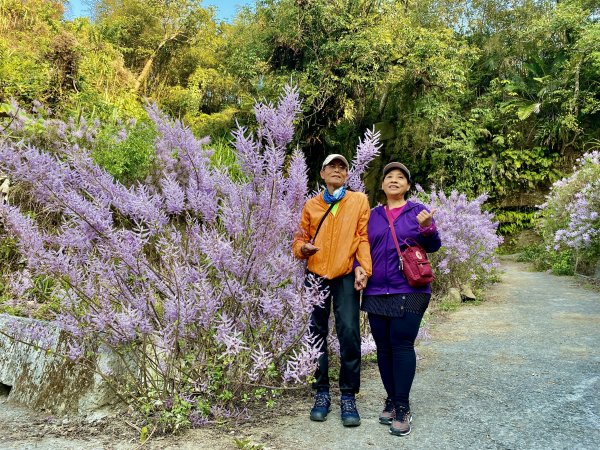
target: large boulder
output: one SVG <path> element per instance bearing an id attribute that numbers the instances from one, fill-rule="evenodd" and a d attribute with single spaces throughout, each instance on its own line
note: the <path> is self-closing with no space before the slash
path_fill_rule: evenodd
<path id="1" fill-rule="evenodd" d="M 103 415 L 109 411 L 106 407 L 116 403 L 116 397 L 105 381 L 90 367 L 75 363 L 60 354 L 65 354 L 65 342 L 64 335 L 50 323 L 32 319 L 16 317 L 0 313 L 0 385 L 2 393 L 8 396 L 7 401 L 24 405 L 31 408 L 48 410 L 55 414 Z M 44 345 L 49 348 L 45 350 L 25 343 L 25 339 L 8 337 L 20 334 L 15 331 L 24 328 L 34 327 L 45 336 Z M 96 363 L 101 367 L 117 370 L 120 366 L 115 356 L 110 351 L 101 348 L 96 354 Z"/>

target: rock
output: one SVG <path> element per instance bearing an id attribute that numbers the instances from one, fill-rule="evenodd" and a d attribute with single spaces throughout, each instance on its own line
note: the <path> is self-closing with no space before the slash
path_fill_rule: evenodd
<path id="1" fill-rule="evenodd" d="M 461 294 L 458 288 L 449 288 L 447 296 L 447 300 L 452 303 L 460 303 L 461 301 Z"/>
<path id="2" fill-rule="evenodd" d="M 116 404 L 116 399 L 112 391 L 101 378 L 90 369 L 52 353 L 64 353 L 65 341 L 60 331 L 48 322 L 0 314 L 0 352 L 0 384 L 8 394 L 7 401 L 39 410 L 47 410 L 60 415 L 71 413 L 87 415 L 99 410 L 107 405 Z M 16 341 L 3 334 L 13 335 L 15 329 L 24 326 L 32 326 L 44 331 L 50 352 Z M 97 353 L 98 365 L 111 368 L 114 372 L 120 368 L 115 356 L 106 349 L 101 348 Z"/>
<path id="3" fill-rule="evenodd" d="M 471 301 L 476 300 L 476 296 L 473 292 L 471 287 L 469 284 L 465 284 L 461 286 L 460 295 L 461 293 L 461 300 L 464 301 Z"/>

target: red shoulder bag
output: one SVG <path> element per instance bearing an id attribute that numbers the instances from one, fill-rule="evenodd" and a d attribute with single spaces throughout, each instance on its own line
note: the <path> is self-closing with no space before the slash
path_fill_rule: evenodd
<path id="1" fill-rule="evenodd" d="M 409 285 L 415 287 L 422 287 L 432 282 L 435 277 L 425 251 L 420 245 L 413 240 L 414 245 L 410 245 L 405 239 L 403 242 L 407 247 L 403 252 L 400 248 L 391 216 L 389 210 L 386 205 L 385 209 L 391 232 L 399 258 L 399 269 L 405 276 Z"/>

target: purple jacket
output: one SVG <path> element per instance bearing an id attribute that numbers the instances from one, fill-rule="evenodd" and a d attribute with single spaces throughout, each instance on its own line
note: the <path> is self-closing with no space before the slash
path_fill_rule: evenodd
<path id="1" fill-rule="evenodd" d="M 431 293 L 430 284 L 423 287 L 413 287 L 408 284 L 404 275 L 399 269 L 399 259 L 390 228 L 384 206 L 379 206 L 372 209 L 368 225 L 368 236 L 373 264 L 373 272 L 362 295 L 375 295 L 409 293 Z M 441 241 L 437 229 L 423 231 L 420 227 L 416 217 L 421 210 L 426 209 L 422 204 L 408 201 L 406 207 L 397 218 L 394 223 L 397 238 L 402 250 L 407 246 L 403 243 L 403 239 L 413 238 L 428 253 L 437 251 L 441 246 Z"/>

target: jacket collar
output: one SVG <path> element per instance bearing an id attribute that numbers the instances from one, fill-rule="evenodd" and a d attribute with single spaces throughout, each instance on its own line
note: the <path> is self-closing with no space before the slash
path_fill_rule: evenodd
<path id="1" fill-rule="evenodd" d="M 320 191 L 316 196 L 322 204 L 329 208 L 330 204 L 327 204 L 324 199 L 324 192 Z M 340 204 L 340 205 L 346 201 L 348 197 L 352 196 L 353 191 L 347 190 L 343 198 L 336 203 Z"/>
<path id="2" fill-rule="evenodd" d="M 385 210 L 385 206 L 387 205 L 381 205 L 375 208 L 376 213 L 377 211 L 387 222 L 387 216 Z M 406 205 L 406 206 L 400 215 L 402 216 L 404 214 L 408 211 L 415 207 L 416 207 L 417 204 L 409 200 Z"/>

